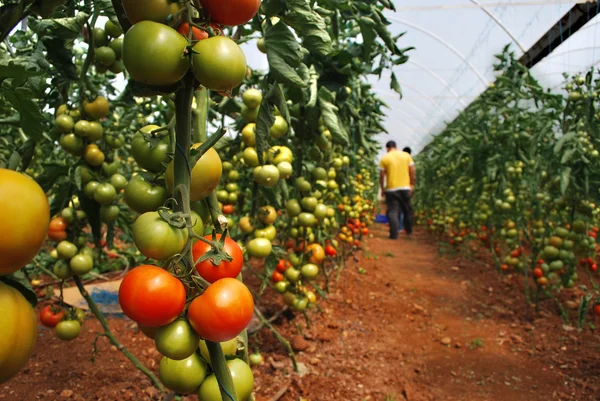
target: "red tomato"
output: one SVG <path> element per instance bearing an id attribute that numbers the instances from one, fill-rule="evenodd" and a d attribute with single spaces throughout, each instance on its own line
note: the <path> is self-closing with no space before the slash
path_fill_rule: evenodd
<path id="1" fill-rule="evenodd" d="M 277 265 L 276 266 L 276 271 L 283 273 L 286 269 L 287 268 L 284 259 L 280 259 Z"/>
<path id="2" fill-rule="evenodd" d="M 585 267 L 588 264 L 587 259 L 583 258 L 581 259 L 580 260 L 580 265 L 581 267 Z"/>
<path id="3" fill-rule="evenodd" d="M 539 265 L 541 265 L 546 262 L 542 259 L 538 259 L 537 264 Z"/>
<path id="4" fill-rule="evenodd" d="M 362 229 L 362 234 L 364 235 L 368 235 L 369 233 L 369 229 L 365 227 L 363 228 Z"/>
<path id="5" fill-rule="evenodd" d="M 355 240 L 354 243 L 355 246 L 358 247 L 359 247 L 360 243 L 359 240 Z"/>
<path id="6" fill-rule="evenodd" d="M 66 313 L 62 309 L 54 307 L 50 305 L 46 305 L 40 312 L 40 321 L 44 326 L 52 328 L 56 326 L 64 317 Z"/>
<path id="7" fill-rule="evenodd" d="M 213 22 L 224 25 L 233 26 L 243 24 L 251 20 L 258 11 L 261 4 L 261 0 L 199 0 L 203 8 L 208 14 Z"/>
<path id="8" fill-rule="evenodd" d="M 273 273 L 271 278 L 274 283 L 276 283 L 284 280 L 284 275 L 279 271 L 275 270 Z"/>
<path id="9" fill-rule="evenodd" d="M 51 231 L 64 231 L 68 228 L 68 224 L 66 220 L 64 218 L 60 217 L 55 217 L 50 221 L 48 230 Z"/>
<path id="10" fill-rule="evenodd" d="M 121 283 L 119 291 L 119 302 L 124 312 L 127 316 L 141 325 L 149 327 L 156 327 L 163 326 L 172 322 L 183 312 L 186 300 L 186 291 L 182 282 L 167 271 L 152 265 L 141 265 L 128 272 Z"/>
<path id="11" fill-rule="evenodd" d="M 509 268 L 510 267 L 506 264 L 503 264 L 502 263 L 501 268 L 503 271 L 507 271 Z"/>
<path id="12" fill-rule="evenodd" d="M 592 272 L 596 272 L 598 269 L 598 267 L 596 263 L 592 263 L 594 264 L 590 265 L 589 270 Z"/>
<path id="13" fill-rule="evenodd" d="M 67 234 L 66 231 L 48 231 L 48 238 L 54 241 L 62 241 L 66 239 L 67 238 Z"/>
<path id="14" fill-rule="evenodd" d="M 590 265 L 594 264 L 594 259 L 592 257 L 588 257 L 587 259 L 587 263 Z"/>
<path id="15" fill-rule="evenodd" d="M 533 273 L 534 277 L 539 278 L 544 276 L 544 273 L 542 269 L 538 267 L 536 267 L 533 271 Z"/>
<path id="16" fill-rule="evenodd" d="M 227 237 L 224 246 L 224 250 L 234 259 L 230 262 L 224 261 L 215 266 L 209 259 L 205 260 L 196 264 L 196 268 L 201 277 L 202 277 L 210 283 L 213 283 L 222 278 L 236 278 L 241 271 L 244 259 L 242 251 L 239 245 L 229 237 Z M 196 261 L 212 249 L 210 245 L 202 241 L 197 241 L 192 248 L 193 261 Z M 204 237 L 209 240 L 212 240 L 212 234 Z M 221 240 L 221 234 L 217 234 L 217 240 Z"/>
<path id="17" fill-rule="evenodd" d="M 337 255 L 337 251 L 333 246 L 329 245 L 328 245 L 325 247 L 325 251 L 326 255 L 331 256 L 335 256 Z"/>
<path id="18" fill-rule="evenodd" d="M 600 317 L 600 304 L 595 304 L 593 310 L 595 315 L 599 317 Z"/>
<path id="19" fill-rule="evenodd" d="M 207 32 L 196 27 L 192 26 L 191 31 L 192 29 L 192 39 L 195 40 L 200 40 L 207 39 L 209 36 Z M 185 23 L 180 24 L 177 30 L 179 33 L 187 38 L 190 30 L 190 26 L 187 22 L 183 22 Z"/>
<path id="20" fill-rule="evenodd" d="M 210 285 L 203 294 L 195 298 L 190 304 L 188 311 L 188 319 L 191 325 L 198 334 L 206 340 L 216 342 L 228 341 L 234 338 L 247 327 L 254 313 L 254 302 L 251 293 L 243 283 L 233 278 L 223 278 Z"/>
<path id="21" fill-rule="evenodd" d="M 233 213 L 235 208 L 234 205 L 228 204 L 223 206 L 223 213 L 226 215 L 232 214 Z"/>

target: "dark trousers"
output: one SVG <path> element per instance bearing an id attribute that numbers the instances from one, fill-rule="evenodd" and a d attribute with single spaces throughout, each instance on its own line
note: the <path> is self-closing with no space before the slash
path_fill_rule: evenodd
<path id="1" fill-rule="evenodd" d="M 385 196 L 387 208 L 387 216 L 389 221 L 390 233 L 390 238 L 397 239 L 400 225 L 400 221 L 399 216 L 401 211 L 404 219 L 403 224 L 408 235 L 412 235 L 412 229 L 413 211 L 411 201 L 411 190 L 398 190 L 391 192 L 385 192 Z"/>

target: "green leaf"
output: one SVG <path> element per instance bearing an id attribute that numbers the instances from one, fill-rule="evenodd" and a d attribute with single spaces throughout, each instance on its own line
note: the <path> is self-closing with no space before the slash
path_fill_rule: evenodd
<path id="1" fill-rule="evenodd" d="M 256 141 L 256 150 L 258 154 L 259 164 L 264 164 L 263 155 L 268 149 L 268 140 L 270 129 L 276 119 L 274 113 L 275 107 L 274 98 L 279 90 L 278 84 L 274 83 L 263 98 L 260 107 L 256 123 L 255 135 Z"/>
<path id="2" fill-rule="evenodd" d="M 396 92 L 400 95 L 400 98 L 402 98 L 402 90 L 400 86 L 394 73 L 392 71 L 391 76 L 390 88 Z"/>
<path id="3" fill-rule="evenodd" d="M 29 282 L 25 276 L 22 270 L 17 270 L 17 271 L 8 276 L 0 277 L 0 280 L 6 284 L 18 290 L 27 300 L 34 308 L 37 304 L 37 296 Z"/>
<path id="4" fill-rule="evenodd" d="M 36 178 L 36 182 L 41 186 L 44 192 L 48 192 L 52 187 L 59 177 L 63 176 L 67 176 L 69 171 L 69 167 L 64 164 L 54 163 L 44 163 L 43 166 L 42 173 Z"/>
<path id="5" fill-rule="evenodd" d="M 77 69 L 73 61 L 73 54 L 67 47 L 67 43 L 64 39 L 58 38 L 44 38 L 42 42 L 47 51 L 48 60 L 56 67 L 58 71 L 64 74 L 67 79 L 72 80 L 78 80 Z"/>
<path id="6" fill-rule="evenodd" d="M 50 205 L 50 212 L 51 216 L 52 216 L 60 212 L 68 203 L 72 196 L 71 188 L 71 184 L 67 177 L 62 177 L 56 181 L 52 191 L 53 196 Z"/>
<path id="7" fill-rule="evenodd" d="M 1 90 L 0 95 L 3 95 L 11 104 L 19 114 L 20 118 L 21 127 L 27 136 L 37 141 L 41 140 L 44 118 L 37 103 L 32 100 L 32 95 L 31 91 L 23 87 L 19 87 L 14 90 Z"/>
<path id="8" fill-rule="evenodd" d="M 377 35 L 377 34 L 374 28 L 375 23 L 372 18 L 365 17 L 361 17 L 358 21 L 361 31 L 363 38 L 363 49 L 364 47 L 363 56 L 365 57 L 369 57 L 373 49 Z"/>
<path id="9" fill-rule="evenodd" d="M 323 17 L 312 9 L 309 0 L 287 0 L 285 5 L 289 8 L 284 17 L 284 21 L 294 29 L 303 40 L 303 45 L 312 53 L 322 56 L 328 55 L 332 50 L 332 41 L 327 30 L 327 26 Z"/>
<path id="10" fill-rule="evenodd" d="M 557 142 L 554 147 L 554 153 L 556 154 L 560 152 L 565 143 L 575 138 L 577 133 L 573 132 L 569 132 L 569 133 L 563 135 Z"/>
<path id="11" fill-rule="evenodd" d="M 311 65 L 309 70 L 310 74 L 309 83 L 309 100 L 306 106 L 310 108 L 315 107 L 318 97 L 318 84 L 319 74 L 317 73 L 314 65 Z"/>
<path id="12" fill-rule="evenodd" d="M 323 86 L 319 89 L 318 96 L 318 102 L 325 125 L 332 134 L 332 138 L 345 145 L 349 143 L 349 139 L 348 134 L 341 123 L 338 116 L 339 109 L 334 103 L 333 93 Z"/>
<path id="13" fill-rule="evenodd" d="M 575 148 L 573 148 L 566 150 L 563 154 L 563 155 L 561 159 L 561 164 L 565 164 L 569 162 L 573 156 L 575 154 L 576 150 Z"/>
<path id="14" fill-rule="evenodd" d="M 80 34 L 89 16 L 87 13 L 80 12 L 74 17 L 51 19 L 41 19 L 29 18 L 28 22 L 31 29 L 41 37 L 46 36 L 50 36 L 63 39 L 70 42 L 77 38 Z"/>
<path id="15" fill-rule="evenodd" d="M 570 177 L 571 169 L 572 168 L 568 167 L 562 171 L 560 178 L 560 188 L 561 192 L 563 195 L 565 194 L 570 182 Z"/>
<path id="16" fill-rule="evenodd" d="M 270 72 L 278 82 L 295 86 L 304 87 L 306 84 L 295 69 L 300 67 L 303 56 L 301 47 L 288 26 L 282 20 L 275 25 L 267 27 L 265 35 L 265 43 L 270 70 Z"/>

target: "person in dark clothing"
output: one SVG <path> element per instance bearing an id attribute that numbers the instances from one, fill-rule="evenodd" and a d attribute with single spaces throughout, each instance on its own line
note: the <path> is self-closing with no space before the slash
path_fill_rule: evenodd
<path id="1" fill-rule="evenodd" d="M 387 153 L 382 159 L 380 163 L 380 183 L 382 195 L 385 195 L 387 208 L 387 212 L 390 228 L 390 239 L 397 239 L 400 223 L 400 213 L 402 213 L 405 227 L 408 236 L 412 234 L 412 208 L 411 199 L 416 180 L 414 162 L 410 154 L 405 151 L 398 151 L 394 141 L 389 141 L 386 145 Z"/>

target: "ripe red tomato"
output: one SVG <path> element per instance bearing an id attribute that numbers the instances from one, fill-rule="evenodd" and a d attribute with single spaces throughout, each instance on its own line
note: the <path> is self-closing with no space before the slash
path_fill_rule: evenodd
<path id="1" fill-rule="evenodd" d="M 192 26 L 191 28 L 192 32 L 192 39 L 195 40 L 201 40 L 205 39 L 209 37 L 207 32 L 200 29 L 196 27 Z M 183 22 L 185 23 L 180 24 L 177 30 L 179 33 L 187 38 L 189 34 L 190 28 L 189 24 L 187 22 Z"/>
<path id="2" fill-rule="evenodd" d="M 274 270 L 271 278 L 274 283 L 276 283 L 284 280 L 284 276 L 280 271 Z"/>
<path id="3" fill-rule="evenodd" d="M 538 267 L 536 267 L 533 271 L 533 273 L 534 277 L 539 278 L 544 276 L 544 273 L 542 269 Z"/>
<path id="4" fill-rule="evenodd" d="M 196 268 L 201 277 L 202 277 L 210 283 L 213 283 L 222 278 L 237 278 L 242 268 L 244 259 L 241 247 L 231 238 L 227 236 L 224 246 L 224 250 L 234 259 L 230 262 L 224 261 L 215 266 L 210 260 L 205 260 L 196 264 Z M 197 241 L 192 248 L 193 261 L 196 261 L 205 254 L 212 249 L 210 245 L 202 241 Z M 212 235 L 208 235 L 204 237 L 209 240 L 212 240 Z M 221 234 L 217 234 L 217 240 L 221 240 Z"/>
<path id="5" fill-rule="evenodd" d="M 50 221 L 48 230 L 51 231 L 64 231 L 67 229 L 68 225 L 67 221 L 62 217 L 55 217 Z"/>
<path id="6" fill-rule="evenodd" d="M 64 317 L 66 313 L 62 309 L 54 307 L 50 305 L 46 305 L 40 312 L 40 321 L 44 326 L 52 328 L 56 326 Z"/>
<path id="7" fill-rule="evenodd" d="M 121 284 L 119 291 L 119 302 L 124 312 L 127 316 L 141 325 L 149 327 L 156 327 L 163 326 L 174 321 L 180 315 L 184 308 L 186 299 L 186 291 L 182 282 L 167 271 L 152 265 L 141 265 L 128 272 Z"/>
<path id="8" fill-rule="evenodd" d="M 328 245 L 325 247 L 325 251 L 326 255 L 331 256 L 335 256 L 337 255 L 337 251 L 333 246 L 329 245 Z"/>
<path id="9" fill-rule="evenodd" d="M 598 267 L 596 263 L 592 263 L 594 264 L 591 264 L 589 268 L 590 272 L 596 272 L 598 269 Z"/>
<path id="10" fill-rule="evenodd" d="M 362 234 L 364 235 L 368 235 L 369 233 L 369 229 L 365 227 L 366 228 L 362 228 Z"/>
<path id="11" fill-rule="evenodd" d="M 204 293 L 192 301 L 188 310 L 188 320 L 197 333 L 206 340 L 216 342 L 224 342 L 234 338 L 247 327 L 254 313 L 254 302 L 251 293 L 243 283 L 233 278 L 223 278 L 210 285 Z"/>
<path id="12" fill-rule="evenodd" d="M 228 204 L 223 206 L 223 213 L 226 215 L 232 214 L 233 213 L 235 208 L 234 205 Z"/>
<path id="13" fill-rule="evenodd" d="M 224 25 L 233 26 L 243 24 L 252 19 L 258 11 L 261 4 L 261 0 L 201 0 L 200 2 L 204 10 L 206 10 L 212 21 L 213 22 Z"/>
<path id="14" fill-rule="evenodd" d="M 595 304 L 593 310 L 595 315 L 599 317 L 600 317 L 600 304 Z"/>
<path id="15" fill-rule="evenodd" d="M 286 269 L 287 268 L 284 259 L 280 259 L 277 265 L 276 266 L 276 271 L 283 273 Z"/>

